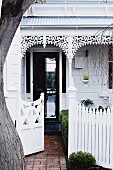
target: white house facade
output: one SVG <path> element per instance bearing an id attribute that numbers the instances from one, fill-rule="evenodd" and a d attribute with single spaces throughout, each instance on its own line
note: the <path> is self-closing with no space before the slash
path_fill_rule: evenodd
<path id="1" fill-rule="evenodd" d="M 97 108 L 101 106 L 105 108 L 110 106 L 112 102 L 112 89 L 113 85 L 112 80 L 113 70 L 112 61 L 113 63 L 112 42 L 113 36 L 112 32 L 113 26 L 113 1 L 111 0 L 107 2 L 94 0 L 96 1 L 79 1 L 75 0 L 65 1 L 62 0 L 56 1 L 47 0 L 45 4 L 34 3 L 26 12 L 23 17 L 19 27 L 12 42 L 6 61 L 4 68 L 4 93 L 9 111 L 14 122 L 19 127 L 18 121 L 23 114 L 24 116 L 20 122 L 29 125 L 29 119 L 23 111 L 19 118 L 21 104 L 25 101 L 26 105 L 25 109 L 30 106 L 34 106 L 34 112 L 39 104 L 34 103 L 40 98 L 40 94 L 43 93 L 44 95 L 43 116 L 40 117 L 40 110 L 38 113 L 40 118 L 34 117 L 36 118 L 35 122 L 44 123 L 42 120 L 44 115 L 45 122 L 59 121 L 59 112 L 64 109 L 69 109 L 68 94 L 68 90 L 73 83 L 76 88 L 76 98 L 78 102 L 89 99 L 94 103 L 93 107 Z M 88 83 L 84 83 L 83 79 L 84 75 L 89 75 Z M 44 130 L 44 126 L 42 126 L 42 133 Z"/>

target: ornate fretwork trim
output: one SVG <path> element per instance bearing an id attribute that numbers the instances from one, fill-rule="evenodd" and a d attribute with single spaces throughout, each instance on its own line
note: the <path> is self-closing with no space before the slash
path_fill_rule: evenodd
<path id="1" fill-rule="evenodd" d="M 60 47 L 64 53 L 65 53 L 67 57 L 68 56 L 70 55 L 69 52 L 70 51 L 72 51 L 72 55 L 74 56 L 76 52 L 79 48 L 84 46 L 87 45 L 99 45 L 103 44 L 105 45 L 113 43 L 112 36 L 73 36 L 72 44 L 70 47 L 69 44 L 68 40 L 69 40 L 68 36 L 23 36 L 22 39 L 21 43 L 22 45 L 22 55 L 24 56 L 28 48 L 33 47 L 35 45 L 40 45 L 42 44 L 44 48 L 45 48 L 47 44 L 50 45 L 54 45 Z M 71 48 L 71 50 L 68 49 Z"/>
<path id="2" fill-rule="evenodd" d="M 47 44 L 50 45 L 48 44 L 52 45 L 52 44 L 59 47 L 63 50 L 66 55 L 67 55 L 68 51 L 68 38 L 65 36 L 23 36 L 22 39 L 21 43 L 22 45 L 22 55 L 25 55 L 26 52 L 28 48 L 29 48 L 35 45 L 42 44 L 44 48 L 45 48 Z"/>
<path id="3" fill-rule="evenodd" d="M 86 45 L 100 45 L 98 44 L 102 45 L 100 44 L 107 45 L 113 43 L 112 36 L 104 36 L 100 35 L 102 36 L 75 36 L 73 37 L 72 48 L 72 52 L 74 56 L 76 52 L 80 47 L 82 47 Z"/>
<path id="4" fill-rule="evenodd" d="M 21 48 L 23 57 L 24 56 L 27 50 L 28 49 L 33 46 L 36 45 L 44 44 L 43 43 L 43 36 L 23 36 L 22 39 L 21 43 L 22 47 Z"/>
<path id="5" fill-rule="evenodd" d="M 52 44 L 59 47 L 63 50 L 66 55 L 68 54 L 68 37 L 66 36 L 47 36 L 46 39 L 47 44 Z"/>

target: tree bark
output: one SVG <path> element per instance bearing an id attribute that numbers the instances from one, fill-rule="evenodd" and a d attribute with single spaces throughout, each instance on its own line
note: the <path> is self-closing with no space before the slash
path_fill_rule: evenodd
<path id="1" fill-rule="evenodd" d="M 6 106 L 3 89 L 4 85 L 3 84 L 3 68 L 7 52 L 9 48 L 8 46 L 9 46 L 8 42 L 11 43 L 11 38 L 7 38 L 5 35 L 0 45 L 0 169 L 3 170 L 25 170 L 25 161 L 24 157 L 23 148 L 20 140 L 13 123 L 9 113 Z M 13 32 L 12 30 L 12 35 L 9 35 L 13 37 Z M 13 27 L 11 25 L 9 30 Z"/>
<path id="2" fill-rule="evenodd" d="M 23 14 L 30 5 L 32 4 L 33 0 L 3 0 L 2 11 L 2 15 L 0 21 L 0 170 L 25 170 L 25 160 L 24 156 L 23 149 L 20 139 L 17 133 L 12 120 L 6 106 L 3 89 L 4 85 L 3 84 L 3 68 L 6 57 L 11 43 L 15 33 L 21 20 L 21 18 Z"/>
<path id="3" fill-rule="evenodd" d="M 0 169 L 3 170 L 25 170 L 25 160 L 24 156 L 23 149 L 21 142 L 15 128 L 12 120 L 6 106 L 3 89 L 4 85 L 3 84 L 3 68 L 6 56 L 10 45 L 15 32 L 15 29 L 18 27 L 19 21 L 17 22 L 14 18 L 12 22 L 12 20 L 10 20 L 6 23 L 9 24 L 4 33 L 2 40 L 0 44 Z M 12 29 L 14 20 L 16 21 L 15 23 L 14 30 L 13 27 Z"/>

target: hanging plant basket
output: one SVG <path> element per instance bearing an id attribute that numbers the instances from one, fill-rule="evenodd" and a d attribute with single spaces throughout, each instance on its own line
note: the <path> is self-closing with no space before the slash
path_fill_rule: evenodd
<path id="1" fill-rule="evenodd" d="M 82 80 L 84 84 L 87 84 L 89 81 L 89 76 L 88 75 L 84 75 L 83 78 L 83 80 Z"/>
<path id="2" fill-rule="evenodd" d="M 83 80 L 81 81 L 85 84 L 88 84 L 89 80 Z"/>

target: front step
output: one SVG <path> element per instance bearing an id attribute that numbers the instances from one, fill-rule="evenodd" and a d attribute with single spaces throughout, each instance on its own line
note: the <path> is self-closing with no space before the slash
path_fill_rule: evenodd
<path id="1" fill-rule="evenodd" d="M 47 121 L 49 120 L 45 121 L 44 128 L 44 130 L 45 134 L 50 135 L 54 135 L 62 133 L 61 132 L 61 125 L 59 121 L 52 121 L 54 120 L 50 121 L 52 120 Z"/>

